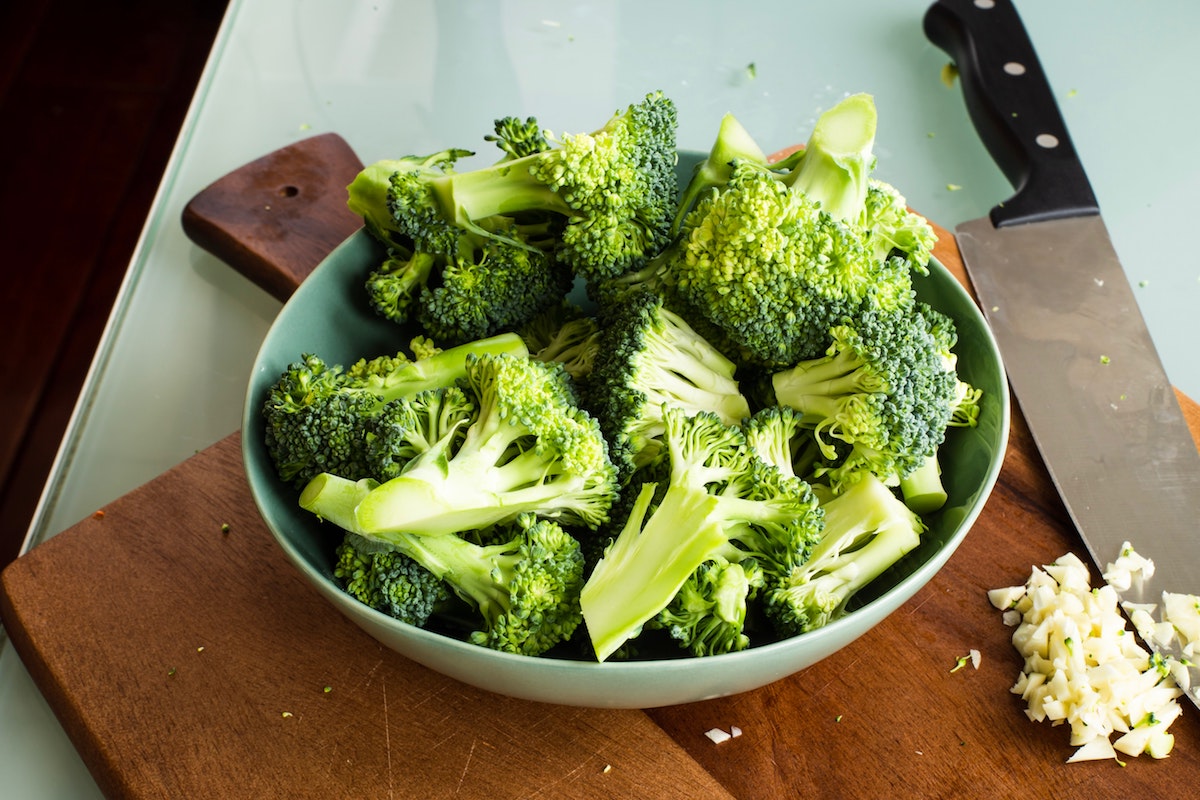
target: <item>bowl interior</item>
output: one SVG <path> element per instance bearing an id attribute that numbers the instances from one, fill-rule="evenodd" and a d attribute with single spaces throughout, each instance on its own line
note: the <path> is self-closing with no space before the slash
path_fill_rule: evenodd
<path id="1" fill-rule="evenodd" d="M 811 665 L 857 638 L 905 602 L 937 572 L 965 537 L 997 480 L 1008 437 L 1009 403 L 1005 374 L 992 336 L 972 299 L 941 263 L 931 263 L 929 276 L 913 279 L 918 297 L 954 319 L 957 325 L 959 365 L 962 378 L 985 392 L 978 427 L 951 430 L 940 453 L 948 499 L 943 509 L 927 518 L 929 529 L 918 548 L 852 599 L 852 612 L 816 631 L 736 653 L 700 659 L 684 657 L 675 647 L 654 654 L 654 660 L 599 663 L 563 657 L 532 658 L 498 653 L 432 631 L 415 628 L 367 608 L 341 591 L 332 577 L 333 552 L 340 534 L 297 506 L 297 491 L 279 481 L 263 444 L 262 401 L 281 373 L 304 353 L 316 353 L 329 362 L 344 364 L 406 348 L 412 333 L 378 316 L 367 306 L 361 286 L 368 272 L 383 258 L 381 247 L 361 229 L 333 251 L 285 304 L 261 346 L 248 385 L 242 432 L 243 457 L 252 494 L 267 526 L 291 562 L 344 615 L 387 646 L 427 666 L 487 690 L 534 700 L 584 706 L 648 707 L 695 701 L 757 688 Z M 683 182 L 701 155 L 681 154 L 678 172 Z"/>

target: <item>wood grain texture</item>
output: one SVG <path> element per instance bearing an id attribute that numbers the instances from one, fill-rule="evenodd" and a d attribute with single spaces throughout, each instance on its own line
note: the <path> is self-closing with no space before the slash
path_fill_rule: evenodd
<path id="1" fill-rule="evenodd" d="M 346 186 L 363 166 L 346 142 L 338 134 L 329 133 L 310 137 L 268 154 L 223 177 L 196 195 L 182 211 L 182 228 L 191 239 L 283 302 L 324 256 L 363 225 L 362 220 L 346 207 Z"/>
<path id="2" fill-rule="evenodd" d="M 1068 765 L 1068 731 L 1026 720 L 1020 699 L 1008 692 L 1022 663 L 986 590 L 1025 581 L 1031 568 L 1071 552 L 1087 557 L 1043 468 L 1018 409 L 1000 481 L 971 533 L 931 583 L 870 633 L 815 666 L 757 691 L 723 699 L 644 712 L 565 709 L 496 697 L 451 681 L 383 649 L 344 620 L 307 587 L 274 546 L 247 493 L 234 435 L 17 560 L 1 576 L 0 613 L 31 673 L 107 794 L 121 797 L 198 796 L 618 797 L 773 798 L 1192 796 L 1200 780 L 1200 718 L 1190 705 L 1172 728 L 1178 742 L 1170 759 Z M 305 251 L 321 238 L 309 236 L 286 271 L 299 281 L 324 253 Z M 938 258 L 965 283 L 953 237 L 939 228 Z M 744 735 L 717 746 L 705 737 L 705 730 L 737 725 Z M 983 653 L 980 669 L 950 670 L 973 647 Z M 1200 438 L 1200 406 L 1181 396 L 1194 435 Z"/>
<path id="3" fill-rule="evenodd" d="M 3 572 L 0 612 L 13 643 L 106 796 L 117 798 L 243 797 L 340 798 L 362 797 L 567 798 L 653 797 L 689 799 L 729 795 L 642 712 L 563 708 L 505 698 L 466 686 L 384 649 L 325 602 L 288 563 L 258 516 L 242 471 L 239 436 L 234 434 L 17 559 Z"/>

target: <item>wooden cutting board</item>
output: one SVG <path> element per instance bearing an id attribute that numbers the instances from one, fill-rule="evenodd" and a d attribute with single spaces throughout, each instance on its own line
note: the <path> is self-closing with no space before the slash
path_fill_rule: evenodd
<path id="1" fill-rule="evenodd" d="M 1190 705 L 1172 728 L 1178 742 L 1170 758 L 1068 765 L 1068 731 L 1025 719 L 1020 699 L 1009 693 L 1021 661 L 985 591 L 1024 581 L 1031 568 L 1071 551 L 1086 557 L 1017 413 L 1002 474 L 986 509 L 947 566 L 908 603 L 860 640 L 807 670 L 754 692 L 696 704 L 637 712 L 566 708 L 499 697 L 450 680 L 382 648 L 324 602 L 286 561 L 257 515 L 242 470 L 236 433 L 16 559 L 0 577 L 0 617 L 24 662 L 106 795 L 137 798 L 168 797 L 772 798 L 1193 796 L 1200 781 L 1200 717 Z M 281 299 L 359 223 L 344 207 L 344 187 L 362 165 L 341 139 L 327 134 L 278 151 L 210 187 L 188 206 L 183 221 L 188 234 Z M 953 238 L 940 228 L 939 260 L 965 281 Z M 704 732 L 733 725 L 744 734 L 717 746 Z M 1194 435 L 1200 441 L 1200 406 L 1181 396 Z M 950 671 L 971 648 L 982 652 L 981 667 Z M 301 237 L 288 224 L 303 220 Z"/>

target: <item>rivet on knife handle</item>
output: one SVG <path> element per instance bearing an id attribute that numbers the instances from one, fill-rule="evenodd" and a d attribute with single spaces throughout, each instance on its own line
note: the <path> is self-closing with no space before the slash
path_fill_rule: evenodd
<path id="1" fill-rule="evenodd" d="M 1097 214 L 1100 208 L 1072 143 L 1047 78 L 1012 0 L 938 0 L 927 12 L 923 22 L 928 39 L 955 58 L 969 115 L 986 147 L 1018 193 L 992 210 L 990 217 L 996 227 L 1052 219 Z"/>

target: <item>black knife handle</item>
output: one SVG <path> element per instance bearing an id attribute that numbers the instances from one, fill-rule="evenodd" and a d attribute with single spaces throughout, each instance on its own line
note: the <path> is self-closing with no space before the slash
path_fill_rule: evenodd
<path id="1" fill-rule="evenodd" d="M 1061 218 L 1099 214 L 1099 206 L 1070 138 L 1049 83 L 1026 30 L 1011 0 L 937 0 L 928 10 L 923 21 L 926 36 L 955 60 L 970 118 L 988 150 L 1017 192 L 1014 196 L 992 209 L 990 217 L 996 227 Z"/>

